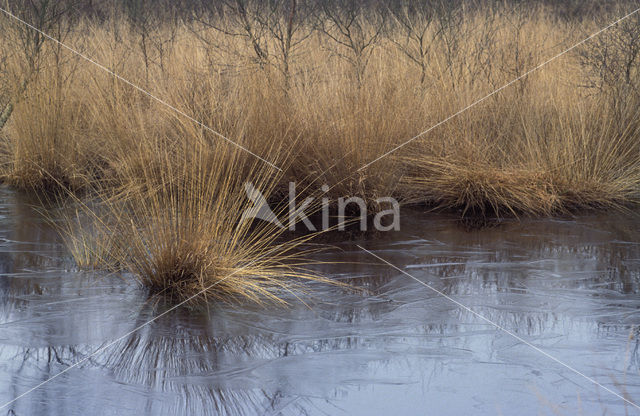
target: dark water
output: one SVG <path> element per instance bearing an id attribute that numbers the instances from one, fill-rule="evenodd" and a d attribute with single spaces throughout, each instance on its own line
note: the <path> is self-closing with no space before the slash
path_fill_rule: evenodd
<path id="1" fill-rule="evenodd" d="M 593 379 L 633 401 L 640 401 L 640 359 L 634 325 L 640 325 L 640 219 L 620 216 L 591 216 L 568 220 L 527 220 L 480 231 L 465 232 L 449 217 L 404 214 L 402 232 L 337 245 L 336 250 L 323 254 L 322 259 L 350 262 L 325 268 L 326 273 L 370 290 L 369 296 L 314 284 L 307 306 L 292 298 L 289 309 L 215 306 L 205 313 L 178 309 L 129 336 L 1 410 L 0 415 L 302 415 L 485 415 L 514 414 L 619 415 L 639 413 L 632 406 L 388 266 L 375 265 L 376 260 L 355 247 L 357 242 Z M 10 191 L 0 192 L 0 406 L 149 320 L 163 308 L 149 303 L 140 289 L 117 276 L 100 276 L 72 271 L 72 264 L 53 231 Z"/>

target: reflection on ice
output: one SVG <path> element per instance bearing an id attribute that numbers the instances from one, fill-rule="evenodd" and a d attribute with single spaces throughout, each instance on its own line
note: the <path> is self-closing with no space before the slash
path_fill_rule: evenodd
<path id="1" fill-rule="evenodd" d="M 410 279 L 375 262 L 352 243 L 340 243 L 337 249 L 322 255 L 323 259 L 349 263 L 325 267 L 325 273 L 367 289 L 367 294 L 314 284 L 309 308 L 292 298 L 289 309 L 214 306 L 208 311 L 175 310 L 2 410 L 17 415 L 46 415 L 303 414 L 509 414 L 516 407 L 521 414 L 545 413 L 575 414 L 581 407 L 585 414 L 624 413 L 624 403 Z M 481 231 L 464 232 L 449 218 L 404 214 L 404 231 L 357 242 L 466 305 L 632 400 L 640 400 L 640 360 L 638 348 L 640 261 L 640 221 L 636 218 L 588 217 L 571 220 L 527 220 Z M 0 406 L 147 321 L 166 306 L 150 303 L 141 290 L 116 276 L 74 272 L 54 232 L 11 193 L 3 191 L 0 212 Z"/>

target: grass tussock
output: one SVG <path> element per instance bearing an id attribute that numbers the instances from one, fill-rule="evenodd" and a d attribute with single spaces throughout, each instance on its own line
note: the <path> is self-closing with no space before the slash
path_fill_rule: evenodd
<path id="1" fill-rule="evenodd" d="M 309 262 L 304 260 L 309 251 L 303 247 L 308 238 L 286 240 L 282 238 L 283 229 L 274 224 L 243 218 L 242 214 L 254 206 L 247 198 L 242 185 L 247 181 L 268 194 L 278 181 L 272 170 L 246 158 L 246 154 L 221 144 L 208 144 L 201 141 L 191 140 L 180 161 L 172 160 L 169 153 L 162 154 L 170 164 L 158 171 L 151 165 L 140 164 L 142 176 L 130 176 L 126 186 L 97 204 L 75 203 L 81 207 L 64 222 L 64 234 L 78 265 L 129 273 L 152 292 L 184 300 L 199 294 L 196 301 L 217 300 L 228 302 L 248 300 L 256 302 L 272 301 L 283 304 L 280 295 L 284 292 L 293 292 L 303 288 L 298 284 L 304 280 L 330 282 L 308 270 Z M 137 156 L 146 157 L 147 152 L 140 152 Z"/>
<path id="2" fill-rule="evenodd" d="M 537 215 L 546 216 L 595 209 L 624 209 L 639 202 L 640 166 L 639 162 L 640 143 L 637 139 L 639 131 L 638 110 L 631 105 L 622 111 L 613 110 L 601 101 L 572 104 L 549 97 L 543 106 L 537 106 L 533 100 L 527 104 L 527 108 L 513 113 L 511 120 L 509 113 L 496 113 L 493 123 L 503 123 L 510 126 L 509 136 L 496 136 L 491 140 L 462 140 L 453 149 L 436 139 L 418 145 L 414 154 L 400 156 L 408 168 L 399 185 L 408 202 L 428 204 L 438 208 L 459 210 L 463 216 Z M 515 98 L 501 97 L 498 100 L 513 100 L 504 106 L 523 107 Z M 458 128 L 467 129 L 472 137 L 471 127 L 462 120 Z M 523 114 L 545 121 L 538 123 L 523 117 Z M 475 134 L 484 127 L 475 127 Z"/>
<path id="3" fill-rule="evenodd" d="M 63 187 L 77 192 L 91 182 L 97 163 L 100 158 L 99 143 L 92 142 L 87 132 L 89 119 L 78 96 L 76 87 L 48 78 L 36 80 L 32 87 L 23 93 L 20 100 L 15 105 L 11 121 L 11 129 L 7 132 L 1 144 L 4 159 L 2 177 L 5 182 L 21 189 L 41 191 L 51 191 Z"/>

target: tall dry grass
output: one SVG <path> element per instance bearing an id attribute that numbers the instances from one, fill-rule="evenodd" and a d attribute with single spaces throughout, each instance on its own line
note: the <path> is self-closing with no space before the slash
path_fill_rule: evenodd
<path id="1" fill-rule="evenodd" d="M 293 239 L 282 238 L 286 230 L 268 222 L 255 223 L 241 215 L 253 207 L 246 197 L 243 183 L 250 182 L 257 188 L 268 194 L 278 181 L 271 169 L 247 158 L 246 154 L 218 143 L 211 145 L 199 132 L 191 131 L 192 135 L 186 137 L 179 160 L 165 149 L 157 156 L 166 160 L 165 168 L 160 169 L 144 164 L 129 177 L 126 185 L 106 198 L 104 192 L 100 194 L 102 199 L 93 203 L 74 201 L 75 214 L 68 215 L 61 229 L 78 266 L 122 272 L 132 276 L 152 293 L 165 295 L 179 300 L 239 302 L 248 300 L 260 303 L 267 301 L 282 303 L 281 296 L 284 292 L 293 293 L 304 291 L 299 282 L 308 280 L 331 283 L 308 269 L 310 262 L 304 258 L 311 252 L 305 245 L 310 236 Z M 149 149 L 143 149 L 136 156 L 145 159 Z"/>
<path id="2" fill-rule="evenodd" d="M 285 53 L 277 31 L 246 32 L 246 20 L 196 20 L 159 24 L 143 34 L 133 21 L 115 16 L 100 23 L 87 18 L 75 21 L 64 42 L 235 142 L 285 169 L 282 174 L 82 59 L 45 42 L 37 55 L 37 73 L 28 72 L 21 54 L 12 53 L 24 32 L 4 18 L 0 54 L 4 99 L 16 108 L 2 131 L 2 176 L 5 182 L 22 189 L 84 191 L 103 201 L 97 210 L 81 208 L 79 228 L 70 227 L 69 241 L 79 263 L 131 270 L 145 285 L 185 296 L 242 268 L 243 272 L 219 284 L 230 297 L 244 295 L 257 299 L 284 283 L 275 275 L 309 277 L 304 271 L 288 272 L 289 252 L 297 243 L 279 245 L 280 231 L 239 223 L 239 215 L 248 205 L 242 185 L 246 180 L 264 184 L 267 197 L 278 201 L 292 180 L 305 195 L 327 184 L 329 198 L 360 196 L 374 213 L 377 198 L 392 196 L 406 203 L 459 211 L 463 215 L 546 215 L 588 208 L 623 208 L 640 201 L 639 94 L 634 90 L 639 72 L 628 33 L 637 26 L 614 27 L 608 35 L 613 39 L 604 61 L 598 43 L 577 49 L 362 170 L 362 166 L 491 92 L 599 28 L 622 9 L 603 19 L 588 15 L 579 20 L 562 20 L 547 7 L 458 8 L 445 18 L 388 11 L 385 19 L 356 16 L 357 30 L 344 32 L 321 14 L 292 30 L 292 48 Z M 621 84 L 602 74 L 619 73 L 615 65 L 626 65 Z"/>
<path id="3" fill-rule="evenodd" d="M 249 38 L 229 36 L 197 21 L 169 27 L 160 25 L 149 34 L 163 49 L 140 51 L 138 32 L 123 18 L 101 25 L 87 21 L 76 23 L 66 42 L 138 85 L 259 155 L 281 148 L 287 150 L 275 158 L 292 160 L 283 179 L 310 184 L 309 190 L 328 184 L 330 197 L 361 196 L 375 209 L 375 199 L 383 195 L 467 212 L 548 214 L 557 210 L 631 202 L 637 199 L 634 152 L 637 133 L 632 110 L 611 110 L 610 96 L 602 89 L 586 88 L 594 69 L 581 63 L 581 53 L 569 54 L 366 169 L 359 168 L 522 73 L 599 26 L 595 18 L 578 23 L 561 21 L 546 8 L 462 10 L 454 28 L 431 23 L 420 27 L 425 40 L 424 65 L 416 65 L 416 44 L 399 25 L 390 25 L 366 51 L 366 67 L 355 67 L 347 49 L 319 31 L 299 43 L 288 64 L 288 77 L 284 78 L 277 58 L 257 60 Z M 15 100 L 17 109 L 5 131 L 3 176 L 10 183 L 21 188 L 51 186 L 51 177 L 71 188 L 82 188 L 82 182 L 98 180 L 115 183 L 153 160 L 130 160 L 131 151 L 139 147 L 138 132 L 144 129 L 160 149 L 175 146 L 171 139 L 180 116 L 78 58 L 66 55 L 61 59 L 55 45 L 43 45 L 41 70 Z M 4 49 L 18 43 L 8 21 Z M 262 50 L 275 50 L 275 40 L 263 37 Z M 624 107 L 632 109 L 638 96 L 630 94 Z M 18 74 L 22 67 L 18 62 L 7 63 Z M 375 29 L 363 23 L 362 36 Z"/>

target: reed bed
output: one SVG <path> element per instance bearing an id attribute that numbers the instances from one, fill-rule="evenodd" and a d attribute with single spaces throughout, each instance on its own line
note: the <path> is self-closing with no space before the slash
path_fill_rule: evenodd
<path id="1" fill-rule="evenodd" d="M 637 15 L 592 42 L 576 49 L 433 130 L 424 131 L 627 12 L 625 4 L 571 19 L 561 17 L 552 6 L 503 4 L 499 6 L 418 9 L 410 2 L 391 8 L 362 7 L 351 14 L 324 6 L 300 16 L 286 7 L 260 20 L 260 2 L 248 2 L 243 15 L 235 8 L 218 15 L 202 13 L 185 18 L 157 19 L 143 25 L 112 8 L 101 20 L 88 16 L 60 22 L 57 28 L 65 43 L 212 129 L 283 169 L 282 173 L 50 41 L 15 52 L 25 41 L 25 30 L 4 16 L 0 49 L 0 106 L 12 109 L 1 131 L 2 180 L 18 188 L 46 192 L 62 189 L 73 194 L 82 214 L 71 216 L 66 235 L 79 264 L 130 270 L 147 286 L 185 298 L 219 280 L 218 291 L 207 292 L 209 296 L 258 299 L 296 277 L 318 278 L 298 268 L 299 239 L 283 244 L 281 230 L 239 219 L 249 205 L 242 184 L 248 181 L 262 184 L 267 198 L 280 203 L 290 181 L 295 181 L 303 198 L 326 184 L 328 198 L 361 197 L 375 213 L 379 197 L 393 197 L 404 203 L 459 212 L 461 216 L 551 215 L 588 209 L 627 208 L 640 202 L 639 78 L 636 48 Z M 363 167 L 418 134 L 422 135 L 388 156 Z M 87 208 L 84 197 L 101 200 L 97 210 Z"/>

